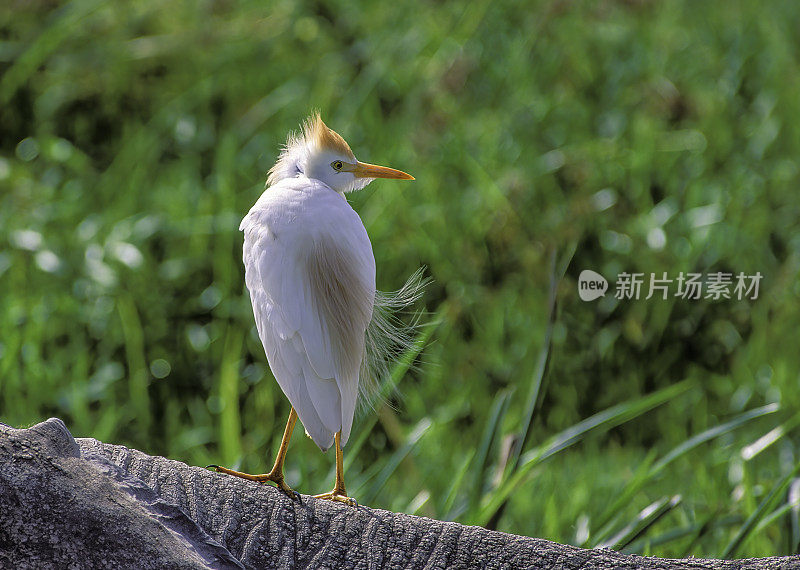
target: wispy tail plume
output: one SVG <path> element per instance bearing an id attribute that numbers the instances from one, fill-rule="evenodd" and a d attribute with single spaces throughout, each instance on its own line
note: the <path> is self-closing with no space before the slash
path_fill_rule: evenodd
<path id="1" fill-rule="evenodd" d="M 365 355 L 361 368 L 359 387 L 360 401 L 368 407 L 373 407 L 380 399 L 380 389 L 391 375 L 393 366 L 400 358 L 414 347 L 420 324 L 420 313 L 415 313 L 410 323 L 405 323 L 398 316 L 422 297 L 426 285 L 432 280 L 423 276 L 425 268 L 418 268 L 399 290 L 391 292 L 377 291 L 371 320 L 366 332 Z"/>

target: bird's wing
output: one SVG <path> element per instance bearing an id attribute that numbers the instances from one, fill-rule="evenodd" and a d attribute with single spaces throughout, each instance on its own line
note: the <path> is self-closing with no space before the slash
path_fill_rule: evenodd
<path id="1" fill-rule="evenodd" d="M 364 332 L 370 320 L 375 292 L 375 268 L 370 243 L 363 225 L 357 215 L 342 198 L 330 191 L 301 207 L 291 208 L 291 224 L 281 224 L 287 218 L 285 209 L 278 215 L 268 207 L 258 210 L 254 207 L 241 224 L 245 234 L 244 258 L 246 283 L 250 292 L 258 330 L 274 375 L 297 412 L 307 432 L 321 448 L 326 449 L 332 444 L 334 432 L 342 430 L 342 444 L 347 442 L 351 428 L 358 390 L 358 376 L 364 349 Z"/>

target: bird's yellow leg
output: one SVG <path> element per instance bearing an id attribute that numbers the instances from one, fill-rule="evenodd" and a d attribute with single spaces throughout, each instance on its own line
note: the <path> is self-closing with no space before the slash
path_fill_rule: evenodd
<path id="1" fill-rule="evenodd" d="M 295 492 L 284 482 L 283 467 L 285 458 L 293 430 L 298 416 L 294 408 L 292 408 L 287 422 L 281 443 L 272 470 L 268 473 L 264 474 L 254 475 L 236 471 L 215 465 L 209 465 L 219 472 L 257 482 L 265 482 L 270 481 L 274 483 L 283 491 L 291 497 L 295 496 Z"/>
<path id="2" fill-rule="evenodd" d="M 343 472 L 343 454 L 341 446 L 341 432 L 336 432 L 335 437 L 336 467 L 336 476 L 334 488 L 331 492 L 314 496 L 316 498 L 346 503 L 351 506 L 357 506 L 355 499 L 348 497 L 346 493 Z"/>

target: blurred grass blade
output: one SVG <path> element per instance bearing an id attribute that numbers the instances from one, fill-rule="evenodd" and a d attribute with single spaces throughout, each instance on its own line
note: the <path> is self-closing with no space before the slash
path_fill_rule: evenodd
<path id="1" fill-rule="evenodd" d="M 792 508 L 790 515 L 790 552 L 797 554 L 800 549 L 800 505 L 800 490 L 800 479 L 794 479 L 790 485 L 788 497 L 788 502 L 796 506 Z"/>
<path id="2" fill-rule="evenodd" d="M 690 557 L 693 553 L 693 549 L 697 539 L 713 530 L 727 528 L 741 523 L 742 518 L 736 515 L 721 517 L 717 513 L 713 513 L 702 523 L 697 523 L 669 529 L 653 537 L 637 539 L 624 549 L 626 553 L 641 553 L 648 547 L 658 547 L 688 537 L 693 537 L 685 550 L 684 558 Z"/>
<path id="3" fill-rule="evenodd" d="M 469 491 L 469 509 L 473 512 L 477 507 L 485 487 L 485 476 L 487 469 L 490 450 L 498 437 L 498 433 L 502 425 L 502 421 L 508 410 L 510 399 L 513 389 L 506 389 L 497 394 L 492 405 L 481 440 L 476 453 L 472 468 L 472 474 L 471 487 Z"/>
<path id="4" fill-rule="evenodd" d="M 518 468 L 520 456 L 526 446 L 534 420 L 536 410 L 542 399 L 541 395 L 552 351 L 552 337 L 557 315 L 557 289 L 575 252 L 578 243 L 573 243 L 561 267 L 560 271 L 556 269 L 557 253 L 555 248 L 551 249 L 550 260 L 550 279 L 548 295 L 548 319 L 544 337 L 539 353 L 535 370 L 530 382 L 526 403 L 526 407 L 521 420 L 519 429 L 512 443 L 509 455 L 505 466 L 501 466 L 507 476 L 514 473 Z M 494 529 L 505 511 L 506 502 L 496 510 L 494 515 L 487 523 L 487 528 Z M 478 503 L 474 500 L 471 504 L 471 510 L 475 509 Z"/>
<path id="5" fill-rule="evenodd" d="M 423 489 L 415 496 L 403 512 L 413 515 L 417 515 L 424 506 L 430 501 L 431 495 L 429 491 L 425 489 Z"/>
<path id="6" fill-rule="evenodd" d="M 134 421 L 139 425 L 139 430 L 143 433 L 149 433 L 151 422 L 149 387 L 150 378 L 145 355 L 145 345 L 144 332 L 134 300 L 129 294 L 121 294 L 116 301 L 123 332 L 128 371 L 129 392 Z"/>
<path id="7" fill-rule="evenodd" d="M 720 516 L 720 512 L 716 511 L 706 516 L 702 523 L 696 523 L 688 528 L 686 535 L 691 537 L 683 552 L 683 558 L 688 557 L 692 555 L 696 546 L 702 538 L 706 536 L 712 530 L 720 525 L 721 521 Z M 667 542 L 672 534 L 668 532 L 653 538 L 652 544 L 657 544 L 653 541 L 658 540 L 660 545 Z M 732 524 L 739 524 L 741 521 L 741 517 L 728 517 L 732 520 Z M 631 548 L 636 547 L 633 544 Z M 676 532 L 674 528 L 672 532 Z"/>
<path id="8" fill-rule="evenodd" d="M 598 520 L 597 525 L 601 529 L 594 537 L 602 540 L 610 531 L 610 523 L 629 502 L 636 493 L 663 470 L 669 464 L 701 445 L 730 432 L 740 427 L 751 420 L 776 412 L 779 407 L 775 404 L 770 404 L 741 414 L 728 422 L 710 428 L 690 438 L 669 452 L 649 469 L 645 476 L 632 478 L 623 491 L 612 504 Z"/>
<path id="9" fill-rule="evenodd" d="M 369 487 L 365 490 L 354 493 L 354 496 L 358 496 L 360 501 L 367 504 L 374 502 L 378 494 L 406 456 L 410 453 L 427 432 L 433 423 L 427 418 L 423 418 L 414 428 L 403 446 L 395 451 L 389 459 L 384 463 L 383 467 L 370 484 L 369 478 L 362 483 L 361 487 L 369 483 Z"/>
<path id="10" fill-rule="evenodd" d="M 522 464 L 514 474 L 505 478 L 494 492 L 486 498 L 486 502 L 475 520 L 477 525 L 485 525 L 494 515 L 504 502 L 523 482 L 531 470 L 548 458 L 579 441 L 589 433 L 595 431 L 604 431 L 631 420 L 662 404 L 675 398 L 695 385 L 693 381 L 683 381 L 632 401 L 623 403 L 598 413 L 553 436 L 545 443 L 524 454 L 521 458 Z"/>
<path id="11" fill-rule="evenodd" d="M 676 507 L 680 503 L 682 499 L 680 495 L 675 495 L 671 497 L 665 497 L 654 502 L 641 511 L 634 520 L 627 525 L 608 541 L 601 543 L 595 545 L 595 548 L 610 548 L 616 550 L 620 550 L 624 548 L 640 537 L 667 513 Z"/>
<path id="12" fill-rule="evenodd" d="M 57 10 L 58 14 L 49 27 L 42 26 L 42 32 L 21 55 L 4 72 L 0 79 L 0 102 L 4 104 L 8 103 L 19 88 L 25 84 L 33 74 L 42 67 L 48 56 L 57 51 L 60 45 L 70 39 L 74 34 L 75 29 L 81 27 L 83 19 L 106 3 L 104 0 L 87 0 L 67 2 Z"/>
<path id="13" fill-rule="evenodd" d="M 239 405 L 239 364 L 243 342 L 243 330 L 229 328 L 225 338 L 224 349 L 220 366 L 220 372 L 218 389 L 220 402 L 219 435 L 219 442 L 222 459 L 227 464 L 232 464 L 242 459 L 241 423 Z"/>
<path id="14" fill-rule="evenodd" d="M 745 522 L 739 531 L 726 547 L 720 555 L 721 558 L 729 559 L 735 556 L 741 547 L 754 533 L 758 524 L 779 499 L 785 491 L 791 482 L 800 472 L 800 462 L 798 462 L 791 471 L 775 484 L 770 492 L 761 502 L 756 509 Z"/>
<path id="15" fill-rule="evenodd" d="M 745 461 L 749 461 L 781 439 L 788 433 L 795 429 L 800 423 L 800 412 L 782 424 L 774 428 L 751 444 L 742 448 L 741 455 Z"/>
<path id="16" fill-rule="evenodd" d="M 618 518 L 620 510 L 619 504 L 629 505 L 629 498 L 623 503 L 621 503 L 621 497 L 626 494 L 629 488 L 639 488 L 645 484 L 650 478 L 651 468 L 657 457 L 655 450 L 650 450 L 646 457 L 639 464 L 636 470 L 627 485 L 625 490 L 622 495 L 618 496 L 612 505 L 600 519 L 595 526 L 599 529 L 589 533 L 586 539 L 581 545 L 582 547 L 591 548 L 590 541 L 600 542 L 607 538 L 619 525 Z M 611 518 L 607 518 L 610 511 L 612 514 Z"/>
<path id="17" fill-rule="evenodd" d="M 739 427 L 743 424 L 753 419 L 776 412 L 779 408 L 777 404 L 770 404 L 742 413 L 734 419 L 724 424 L 719 425 L 709 429 L 691 438 L 675 448 L 656 463 L 653 467 L 654 474 L 660 471 L 667 465 L 682 455 L 704 443 L 731 431 Z"/>
<path id="18" fill-rule="evenodd" d="M 527 442 L 534 418 L 534 414 L 540 399 L 541 388 L 548 366 L 552 349 L 552 334 L 556 320 L 557 308 L 557 300 L 556 295 L 558 285 L 563 277 L 564 271 L 557 275 L 556 268 L 556 252 L 554 248 L 551 252 L 550 267 L 550 282 L 548 296 L 548 320 L 543 342 L 539 354 L 535 370 L 531 380 L 526 402 L 526 407 L 522 417 L 520 428 L 509 461 L 509 469 L 512 474 L 518 466 L 520 456 Z M 574 255 L 574 248 L 569 259 Z"/>
<path id="19" fill-rule="evenodd" d="M 343 462 L 343 466 L 346 472 L 357 456 L 359 451 L 370 436 L 373 428 L 378 420 L 378 414 L 372 414 L 364 418 L 363 422 L 360 422 L 356 429 L 353 429 L 353 433 L 358 435 L 354 440 L 347 443 L 347 451 L 344 455 Z M 331 466 L 331 473 L 335 471 L 335 466 Z"/>
<path id="20" fill-rule="evenodd" d="M 787 502 L 762 519 L 755 528 L 755 533 L 760 532 L 781 517 L 797 509 L 800 505 L 800 498 L 796 497 L 792 500 L 787 500 Z M 792 484 L 800 482 L 800 479 L 793 479 Z"/>
<path id="21" fill-rule="evenodd" d="M 462 485 L 464 481 L 475 456 L 475 449 L 470 449 L 452 480 L 451 484 L 447 492 L 444 496 L 444 500 L 438 514 L 438 518 L 447 521 L 454 520 L 458 514 L 454 509 L 455 502 L 460 493 Z M 466 505 L 462 505 L 456 510 L 461 511 L 466 510 Z"/>
<path id="22" fill-rule="evenodd" d="M 546 458 L 577 442 L 590 431 L 599 428 L 609 429 L 626 422 L 674 398 L 690 389 L 695 384 L 690 381 L 684 381 L 649 394 L 638 399 L 614 406 L 587 419 L 561 432 L 551 440 L 552 444 L 547 446 L 542 452 L 535 450 L 527 453 L 522 457 L 522 461 L 529 461 L 539 456 Z"/>

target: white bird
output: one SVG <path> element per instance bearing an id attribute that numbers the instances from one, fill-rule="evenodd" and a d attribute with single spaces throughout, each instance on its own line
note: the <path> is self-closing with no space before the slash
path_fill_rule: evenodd
<path id="1" fill-rule="evenodd" d="M 354 504 L 347 496 L 343 479 L 342 450 L 350 435 L 360 385 L 363 390 L 370 374 L 369 358 L 383 361 L 387 354 L 369 354 L 368 327 L 375 327 L 376 352 L 386 351 L 387 342 L 403 342 L 403 334 L 389 329 L 380 314 L 381 305 L 406 305 L 421 295 L 420 271 L 414 274 L 404 288 L 392 295 L 376 292 L 376 269 L 371 244 L 362 221 L 343 196 L 348 192 L 363 188 L 375 178 L 414 180 L 411 175 L 395 169 L 358 162 L 344 138 L 326 126 L 317 112 L 304 122 L 302 134 L 291 134 L 276 163 L 270 171 L 265 190 L 239 226 L 244 233 L 243 257 L 246 285 L 250 293 L 256 324 L 271 370 L 292 407 L 273 469 L 268 474 L 252 475 L 214 466 L 217 471 L 260 482 L 271 481 L 291 496 L 294 492 L 284 481 L 283 464 L 294 425 L 298 416 L 307 433 L 324 452 L 335 443 L 336 457 L 336 479 L 333 491 L 316 497 Z"/>

